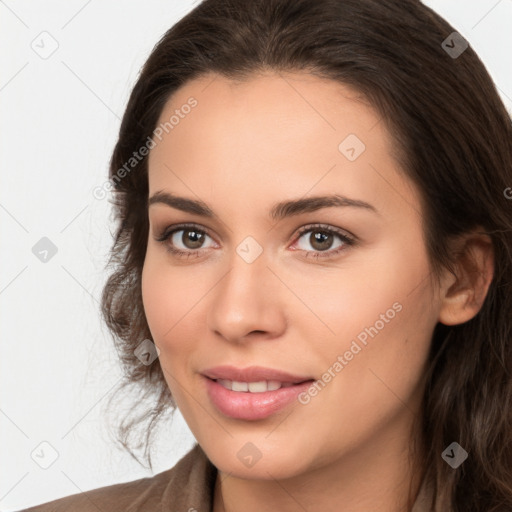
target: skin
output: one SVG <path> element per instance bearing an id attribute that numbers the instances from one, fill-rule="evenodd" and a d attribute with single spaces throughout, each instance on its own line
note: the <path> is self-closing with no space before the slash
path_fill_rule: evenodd
<path id="1" fill-rule="evenodd" d="M 212 219 L 188 213 L 158 202 L 149 207 L 150 231 L 142 278 L 144 308 L 167 383 L 194 436 L 218 470 L 213 511 L 319 511 L 345 509 L 354 512 L 373 510 L 393 512 L 406 510 L 409 485 L 415 498 L 420 481 L 410 477 L 417 461 L 411 452 L 414 419 L 418 417 L 426 362 L 433 329 L 438 321 L 451 325 L 469 320 L 479 311 L 492 276 L 491 249 L 486 239 L 472 235 L 464 239 L 480 267 L 479 279 L 461 268 L 458 278 L 446 272 L 437 283 L 432 277 L 422 231 L 419 193 L 392 157 L 393 142 L 379 115 L 352 88 L 304 73 L 263 73 L 238 83 L 213 74 L 188 82 L 170 98 L 159 119 L 163 123 L 193 95 L 199 103 L 149 152 L 149 197 L 160 190 L 204 202 L 216 213 Z M 320 379 L 366 327 L 372 326 L 397 302 L 402 308 L 307 405 L 297 403 L 260 421 L 231 419 L 221 414 L 208 399 L 201 370 L 224 363 L 239 367 L 259 365 Z M 353 207 L 328 207 L 273 221 L 269 214 L 275 202 L 335 193 L 366 202 L 378 211 Z M 155 239 L 171 225 L 194 222 L 208 231 L 200 253 L 194 257 L 178 257 Z M 298 238 L 298 228 L 319 222 L 352 235 L 357 242 L 332 255 L 342 242 L 335 234 L 327 251 L 319 249 L 311 235 L 323 229 L 313 228 Z M 356 134 L 367 148 L 352 162 L 337 147 L 350 134 Z M 236 253 L 237 246 L 250 235 L 264 251 L 250 264 Z M 249 441 L 261 452 L 261 459 L 250 468 L 241 463 L 236 453 Z M 184 246 L 182 231 L 172 239 L 180 250 L 194 251 L 193 241 Z M 312 256 L 329 251 L 331 257 Z"/>

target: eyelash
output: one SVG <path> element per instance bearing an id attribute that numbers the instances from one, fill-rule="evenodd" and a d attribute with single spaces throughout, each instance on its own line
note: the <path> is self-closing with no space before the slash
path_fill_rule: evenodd
<path id="1" fill-rule="evenodd" d="M 301 227 L 295 238 L 296 243 L 306 232 L 320 232 L 332 235 L 337 235 L 344 245 L 332 250 L 320 251 L 306 251 L 306 257 L 321 258 L 331 258 L 336 256 L 341 252 L 352 246 L 356 243 L 355 237 L 350 236 L 337 229 L 324 224 L 315 224 Z M 186 250 L 181 250 L 166 242 L 177 232 L 189 230 L 199 232 L 200 234 L 207 235 L 211 238 L 207 230 L 196 224 L 180 224 L 165 229 L 162 234 L 156 237 L 156 241 L 164 244 L 166 250 L 175 256 L 182 258 L 199 257 L 201 252 L 206 249 Z"/>

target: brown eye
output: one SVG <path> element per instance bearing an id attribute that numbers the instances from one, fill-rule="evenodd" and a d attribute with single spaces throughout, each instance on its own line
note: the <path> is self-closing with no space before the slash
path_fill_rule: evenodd
<path id="1" fill-rule="evenodd" d="M 356 240 L 341 230 L 322 225 L 312 225 L 302 228 L 295 243 L 295 248 L 305 252 L 307 257 L 334 257 L 340 252 L 355 244 Z"/>
<path id="2" fill-rule="evenodd" d="M 162 243 L 167 251 L 174 256 L 186 258 L 199 257 L 205 250 L 209 249 L 216 248 L 216 244 L 213 238 L 204 230 L 193 224 L 184 225 L 170 226 L 160 234 L 162 235 L 155 237 L 156 241 Z"/>
<path id="3" fill-rule="evenodd" d="M 186 248 L 192 250 L 200 248 L 204 242 L 205 237 L 205 233 L 194 229 L 181 229 L 183 230 L 176 231 L 171 238 L 171 242 L 175 243 L 174 238 L 178 233 L 182 233 L 181 237 L 177 237 L 178 239 L 181 238 L 180 241 Z"/>
<path id="4" fill-rule="evenodd" d="M 332 234 L 319 231 L 315 231 L 317 232 L 312 232 L 309 238 L 309 242 L 314 249 L 321 251 L 330 249 L 333 243 L 334 238 Z"/>
<path id="5" fill-rule="evenodd" d="M 342 235 L 323 229 L 309 229 L 302 233 L 298 240 L 298 248 L 305 251 L 326 251 L 330 249 L 335 249 L 345 244 L 347 242 Z"/>

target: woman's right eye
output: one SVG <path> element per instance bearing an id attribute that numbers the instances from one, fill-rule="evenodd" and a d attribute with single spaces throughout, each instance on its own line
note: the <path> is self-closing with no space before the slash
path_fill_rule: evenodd
<path id="1" fill-rule="evenodd" d="M 166 249 L 173 254 L 182 257 L 198 256 L 201 251 L 205 249 L 211 248 L 211 246 L 205 247 L 204 245 L 209 239 L 212 243 L 213 240 L 204 230 L 200 229 L 193 225 L 184 225 L 171 229 L 166 229 L 162 235 L 157 238 L 157 241 L 163 243 Z"/>

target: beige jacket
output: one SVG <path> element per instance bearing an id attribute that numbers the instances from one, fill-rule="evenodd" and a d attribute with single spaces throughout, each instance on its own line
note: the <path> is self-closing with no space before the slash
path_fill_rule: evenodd
<path id="1" fill-rule="evenodd" d="M 130 482 L 108 486 L 65 497 L 26 509 L 20 512 L 163 512 L 211 512 L 213 505 L 213 493 L 217 470 L 197 443 L 173 468 L 155 475 Z M 424 484 L 421 489 L 411 512 L 429 512 L 427 501 L 430 495 Z"/>

